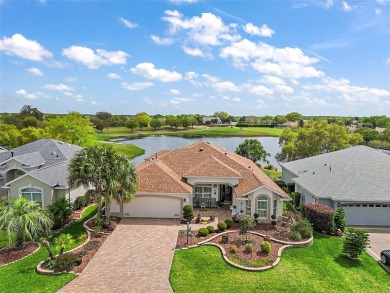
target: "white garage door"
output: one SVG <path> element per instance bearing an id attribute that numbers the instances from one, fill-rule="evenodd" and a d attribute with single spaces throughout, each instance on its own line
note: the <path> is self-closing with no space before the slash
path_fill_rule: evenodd
<path id="1" fill-rule="evenodd" d="M 346 219 L 347 225 L 375 226 L 390 226 L 390 205 L 372 204 L 355 204 L 353 205 L 346 205 L 342 207 L 345 209 L 346 215 Z"/>
<path id="2" fill-rule="evenodd" d="M 124 216 L 127 217 L 155 218 L 180 218 L 181 214 L 181 205 L 182 199 L 180 198 L 159 196 L 136 196 L 131 202 L 124 205 Z"/>

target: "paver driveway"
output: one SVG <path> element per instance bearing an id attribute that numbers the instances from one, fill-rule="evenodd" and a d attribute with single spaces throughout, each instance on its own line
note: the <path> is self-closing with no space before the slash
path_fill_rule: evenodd
<path id="1" fill-rule="evenodd" d="M 136 219 L 124 218 L 114 231 L 107 239 L 80 276 L 61 289 L 59 292 L 154 292 L 173 292 L 169 282 L 169 274 L 173 257 L 177 237 L 177 233 L 180 228 L 179 220 L 159 219 Z"/>

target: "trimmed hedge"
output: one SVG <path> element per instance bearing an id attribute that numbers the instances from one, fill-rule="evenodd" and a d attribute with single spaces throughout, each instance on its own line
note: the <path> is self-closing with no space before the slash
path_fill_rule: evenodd
<path id="1" fill-rule="evenodd" d="M 261 244 L 261 250 L 266 253 L 267 253 L 267 254 L 271 252 L 271 243 L 267 241 L 263 241 Z"/>
<path id="2" fill-rule="evenodd" d="M 305 207 L 305 215 L 308 220 L 312 223 L 314 230 L 320 232 L 324 231 L 328 232 L 330 228 L 334 218 L 334 212 L 332 208 L 326 205 L 322 204 L 307 204 Z"/>
<path id="3" fill-rule="evenodd" d="M 198 234 L 200 237 L 204 237 L 208 235 L 209 234 L 209 230 L 206 228 L 201 228 L 198 230 Z"/>
<path id="4" fill-rule="evenodd" d="M 219 222 L 217 226 L 220 231 L 224 231 L 227 227 L 226 223 L 224 222 Z"/>
<path id="5" fill-rule="evenodd" d="M 262 127 L 273 128 L 274 126 L 274 124 L 252 124 L 242 123 L 238 123 L 237 122 L 236 127 Z"/>
<path id="6" fill-rule="evenodd" d="M 206 229 L 210 232 L 208 233 L 213 233 L 215 230 L 216 229 L 212 226 L 207 226 Z"/>
<path id="7" fill-rule="evenodd" d="M 227 219 L 224 221 L 227 226 L 227 228 L 229 228 L 233 226 L 233 221 L 231 219 Z"/>

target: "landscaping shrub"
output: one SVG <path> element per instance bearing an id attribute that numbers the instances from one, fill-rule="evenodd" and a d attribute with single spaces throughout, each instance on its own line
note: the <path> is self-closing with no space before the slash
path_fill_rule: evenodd
<path id="1" fill-rule="evenodd" d="M 252 217 L 250 216 L 241 216 L 239 221 L 240 229 L 239 234 L 241 235 L 245 235 L 248 231 L 251 228 L 255 226 L 255 223 Z"/>
<path id="2" fill-rule="evenodd" d="M 334 223 L 337 229 L 340 229 L 343 233 L 345 230 L 346 225 L 345 214 L 345 210 L 341 207 L 339 207 L 336 211 L 335 215 L 334 216 Z"/>
<path id="3" fill-rule="evenodd" d="M 72 214 L 73 211 L 67 199 L 63 198 L 59 198 L 59 199 L 55 201 L 55 202 L 48 206 L 48 210 L 52 213 L 54 220 L 54 224 L 53 229 L 57 229 L 62 227 Z"/>
<path id="4" fill-rule="evenodd" d="M 253 252 L 253 245 L 251 243 L 247 243 L 245 246 L 245 251 L 248 252 Z"/>
<path id="5" fill-rule="evenodd" d="M 229 238 L 228 234 L 224 234 L 226 235 L 222 235 L 222 241 L 221 242 L 225 244 L 227 244 L 229 242 Z"/>
<path id="6" fill-rule="evenodd" d="M 56 260 L 57 262 L 56 267 L 56 271 L 68 271 L 72 270 L 76 261 L 78 257 L 74 254 L 70 253 L 66 254 L 64 254 L 57 257 Z"/>
<path id="7" fill-rule="evenodd" d="M 293 192 L 294 196 L 293 199 L 294 207 L 299 207 L 300 205 L 301 197 L 301 193 L 297 192 Z"/>
<path id="8" fill-rule="evenodd" d="M 209 233 L 213 233 L 215 229 L 213 226 L 207 226 L 207 231 L 208 229 Z"/>
<path id="9" fill-rule="evenodd" d="M 349 255 L 350 258 L 356 259 L 359 257 L 370 243 L 369 238 L 367 231 L 363 230 L 359 230 L 352 228 L 348 228 L 348 229 L 345 235 L 343 247 L 343 252 Z"/>
<path id="10" fill-rule="evenodd" d="M 224 231 L 227 227 L 227 224 L 224 222 L 219 222 L 217 226 L 220 231 Z"/>
<path id="11" fill-rule="evenodd" d="M 241 122 L 236 124 L 236 127 L 260 127 L 273 128 L 274 126 L 274 124 L 253 124 L 241 123 Z"/>
<path id="12" fill-rule="evenodd" d="M 295 241 L 300 241 L 302 239 L 302 235 L 301 234 L 298 230 L 293 230 L 295 231 L 291 231 L 290 236 L 291 239 Z"/>
<path id="13" fill-rule="evenodd" d="M 313 232 L 313 228 L 310 222 L 306 219 L 302 220 L 297 220 L 292 229 L 292 231 L 297 231 L 301 234 L 302 238 L 309 238 L 312 236 Z"/>
<path id="14" fill-rule="evenodd" d="M 314 230 L 320 232 L 324 231 L 328 232 L 333 221 L 334 217 L 334 212 L 332 208 L 326 205 L 322 204 L 307 204 L 305 207 L 305 213 L 306 217 L 313 225 Z"/>
<path id="15" fill-rule="evenodd" d="M 236 245 L 232 245 L 230 248 L 230 252 L 233 254 L 237 252 L 238 250 L 237 246 Z"/>
<path id="16" fill-rule="evenodd" d="M 266 253 L 267 253 L 267 254 L 271 252 L 271 243 L 267 241 L 263 241 L 261 244 L 261 250 Z"/>
<path id="17" fill-rule="evenodd" d="M 96 195 L 95 197 L 96 191 L 93 189 L 89 189 L 91 190 L 88 190 L 84 196 L 86 200 L 86 203 L 87 205 L 93 203 L 96 197 Z"/>
<path id="18" fill-rule="evenodd" d="M 206 228 L 201 228 L 198 230 L 198 234 L 200 237 L 204 237 L 208 235 L 209 234 L 209 230 Z"/>
<path id="19" fill-rule="evenodd" d="M 224 221 L 227 226 L 227 228 L 231 228 L 233 225 L 233 221 L 231 219 L 227 219 Z"/>
<path id="20" fill-rule="evenodd" d="M 191 222 L 191 221 L 194 217 L 193 206 L 191 205 L 185 205 L 183 208 L 183 216 L 186 221 Z"/>
<path id="21" fill-rule="evenodd" d="M 81 209 L 86 206 L 87 202 L 86 203 L 86 198 L 83 196 L 78 196 L 75 200 L 73 204 L 73 206 L 74 210 L 78 210 Z"/>

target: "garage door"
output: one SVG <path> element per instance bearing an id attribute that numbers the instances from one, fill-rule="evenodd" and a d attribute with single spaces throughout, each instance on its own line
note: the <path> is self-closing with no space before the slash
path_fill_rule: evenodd
<path id="1" fill-rule="evenodd" d="M 182 199 L 174 197 L 152 196 L 137 196 L 129 203 L 124 205 L 124 216 L 127 217 L 157 218 L 180 218 L 181 214 L 181 205 Z"/>
<path id="2" fill-rule="evenodd" d="M 375 226 L 390 226 L 390 205 L 372 204 L 356 204 L 354 205 L 346 205 L 342 207 L 345 209 L 346 215 L 346 219 L 347 225 Z"/>

